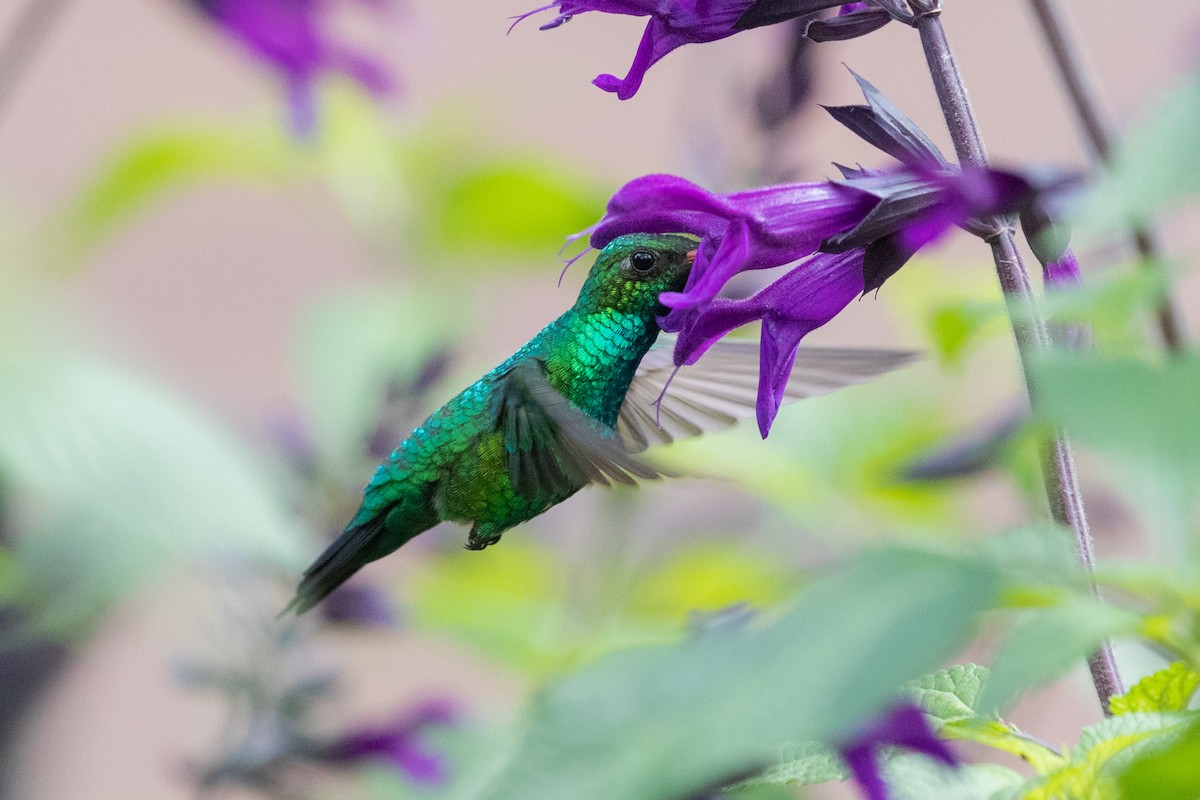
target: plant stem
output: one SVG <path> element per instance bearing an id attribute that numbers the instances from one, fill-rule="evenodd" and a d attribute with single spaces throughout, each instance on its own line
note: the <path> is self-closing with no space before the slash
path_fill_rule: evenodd
<path id="1" fill-rule="evenodd" d="M 1055 62 L 1083 133 L 1095 159 L 1104 164 L 1110 163 L 1113 147 L 1113 138 L 1111 127 L 1101 111 L 1099 99 L 1082 56 L 1069 35 L 1060 4 L 1055 0 L 1029 0 Z M 1156 320 L 1161 339 L 1169 352 L 1179 355 L 1185 347 L 1185 337 L 1178 314 L 1169 295 L 1163 295 L 1156 309 Z M 1159 249 L 1153 232 L 1143 225 L 1131 229 L 1131 237 L 1136 251 L 1150 269 L 1157 269 Z"/>
<path id="2" fill-rule="evenodd" d="M 68 4 L 70 0 L 30 0 L 18 14 L 14 23 L 0 44 L 0 117 L 7 110 L 13 93 L 24 75 L 26 69 L 58 17 Z"/>
<path id="3" fill-rule="evenodd" d="M 986 149 L 960 73 L 940 20 L 940 7 L 934 7 L 921 15 L 916 23 L 939 100 L 961 165 L 980 168 L 987 167 Z M 1016 245 L 1011 219 L 995 219 L 996 232 L 990 239 L 997 273 L 1006 301 L 1021 361 L 1031 405 L 1037 406 L 1036 389 L 1031 370 L 1033 359 L 1050 346 L 1050 340 L 1045 325 L 1038 312 L 1028 275 Z M 1051 511 L 1055 520 L 1073 531 L 1079 560 L 1089 575 L 1094 571 L 1093 546 L 1080 491 L 1070 442 L 1062 432 L 1056 432 L 1043 449 L 1043 472 Z M 1102 709 L 1109 715 L 1109 697 L 1124 690 L 1110 645 L 1105 641 L 1088 662 Z M 1093 580 L 1092 592 L 1098 599 L 1099 591 Z"/>

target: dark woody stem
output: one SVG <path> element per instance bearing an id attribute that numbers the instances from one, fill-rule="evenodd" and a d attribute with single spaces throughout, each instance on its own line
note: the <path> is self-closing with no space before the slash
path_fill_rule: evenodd
<path id="1" fill-rule="evenodd" d="M 1069 35 L 1060 4 L 1055 0 L 1030 0 L 1032 7 L 1070 99 L 1080 126 L 1095 159 L 1105 164 L 1109 162 L 1112 152 L 1113 139 L 1110 127 L 1101 110 L 1097 94 L 1091 81 L 1082 56 Z M 1179 354 L 1185 346 L 1185 338 L 1177 312 L 1169 296 L 1163 296 L 1156 310 L 1156 323 L 1163 343 L 1170 353 Z M 1149 269 L 1157 269 L 1158 249 L 1153 232 L 1140 226 L 1130 231 L 1134 247 Z"/>
<path id="2" fill-rule="evenodd" d="M 58 17 L 71 0 L 30 0 L 19 13 L 10 29 L 0 42 L 0 117 L 7 110 L 13 93 L 23 76 L 26 69 Z"/>
<path id="3" fill-rule="evenodd" d="M 963 166 L 987 167 L 987 153 L 962 78 L 940 21 L 940 5 L 925 0 L 931 6 L 916 22 L 937 94 L 959 159 Z M 1045 324 L 1038 312 L 1028 275 L 1016 245 L 1011 219 L 995 219 L 995 235 L 989 239 L 999 280 L 1005 297 L 1021 360 L 1031 405 L 1037 406 L 1037 393 L 1031 370 L 1032 359 L 1049 348 L 1050 340 Z M 1070 442 L 1062 432 L 1057 432 L 1043 448 L 1043 471 L 1050 508 L 1055 520 L 1073 531 L 1079 560 L 1090 575 L 1094 568 L 1093 544 L 1085 514 Z M 1104 642 L 1098 651 L 1089 658 L 1089 667 L 1104 713 L 1109 714 L 1109 697 L 1124 691 L 1109 642 Z M 1092 593 L 1099 598 L 1099 591 L 1093 582 Z"/>

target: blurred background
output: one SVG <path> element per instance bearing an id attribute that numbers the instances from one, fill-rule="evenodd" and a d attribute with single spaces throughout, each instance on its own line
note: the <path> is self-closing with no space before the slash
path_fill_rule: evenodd
<path id="1" fill-rule="evenodd" d="M 866 541 L 983 536 L 1045 513 L 1030 437 L 1003 436 L 1024 397 L 987 250 L 963 236 L 931 252 L 811 337 L 811 343 L 924 349 L 930 357 L 904 373 L 784 410 L 766 443 L 751 425 L 659 454 L 666 464 L 704 475 L 632 491 L 589 491 L 516 530 L 486 554 L 463 553 L 464 530 L 443 525 L 368 570 L 304 620 L 277 619 L 300 571 L 348 519 L 375 464 L 431 410 L 518 347 L 574 301 L 586 261 L 559 277 L 563 238 L 594 223 L 612 191 L 641 173 L 675 172 L 717 190 L 833 176 L 832 162 L 881 166 L 886 161 L 816 107 L 861 102 L 848 66 L 877 85 L 951 152 L 915 34 L 895 24 L 867 39 L 796 50 L 796 27 L 784 24 L 677 52 L 652 69 L 638 96 L 623 103 L 588 83 L 599 72 L 625 73 L 644 21 L 593 14 L 543 33 L 536 18 L 504 32 L 531 5 L 511 0 L 329 4 L 335 37 L 384 64 L 395 85 L 379 97 L 338 76 L 319 81 L 314 130 L 294 136 L 279 75 L 188 0 L 10 0 L 0 6 L 0 39 L 12 54 L 0 99 L 0 566 L 0 730 L 5 751 L 1 790 L 11 798 L 395 797 L 436 791 L 440 772 L 463 767 L 445 731 L 485 729 L 510 719 L 539 680 L 624 643 L 670 639 L 686 628 L 775 603 L 804 581 L 806 569 Z M 951 4 L 944 17 L 995 161 L 1088 168 L 1086 152 L 1025 2 Z M 1134 125 L 1177 76 L 1196 66 L 1200 18 L 1190 0 L 1157 2 L 1156 25 L 1131 25 L 1119 0 L 1096 0 L 1071 11 L 1108 109 L 1118 126 Z M 1084 455 L 1084 485 L 1101 555 L 1141 552 L 1139 525 L 1114 490 L 1107 464 Z M 1054 693 L 1031 697 L 1011 717 L 1051 741 L 1072 739 L 1096 706 L 1082 670 Z M 1193 261 L 1200 242 L 1196 214 L 1175 216 L 1162 231 L 1172 261 Z M 1112 348 L 1139 348 L 1155 336 L 1130 310 L 1097 332 Z M 1105 280 L 1129 255 L 1107 240 L 1081 251 L 1085 280 Z M 1177 287 L 1188 330 L 1200 325 L 1198 276 L 1181 270 Z"/>

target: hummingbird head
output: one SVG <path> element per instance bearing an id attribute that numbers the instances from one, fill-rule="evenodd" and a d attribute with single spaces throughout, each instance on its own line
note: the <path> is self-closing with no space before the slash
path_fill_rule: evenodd
<path id="1" fill-rule="evenodd" d="M 579 304 L 596 309 L 604 308 L 653 316 L 664 312 L 657 298 L 662 292 L 682 290 L 695 259 L 698 243 L 694 238 L 669 234 L 628 234 L 616 238 L 600 251 L 581 291 Z"/>

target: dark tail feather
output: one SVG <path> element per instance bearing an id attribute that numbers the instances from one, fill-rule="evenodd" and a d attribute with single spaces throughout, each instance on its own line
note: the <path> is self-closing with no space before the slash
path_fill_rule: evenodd
<path id="1" fill-rule="evenodd" d="M 364 524 L 348 528 L 329 546 L 305 572 L 298 587 L 296 595 L 282 613 L 293 611 L 299 615 L 309 610 L 331 593 L 363 566 L 379 557 L 378 548 L 384 530 L 387 514 L 379 514 Z"/>

